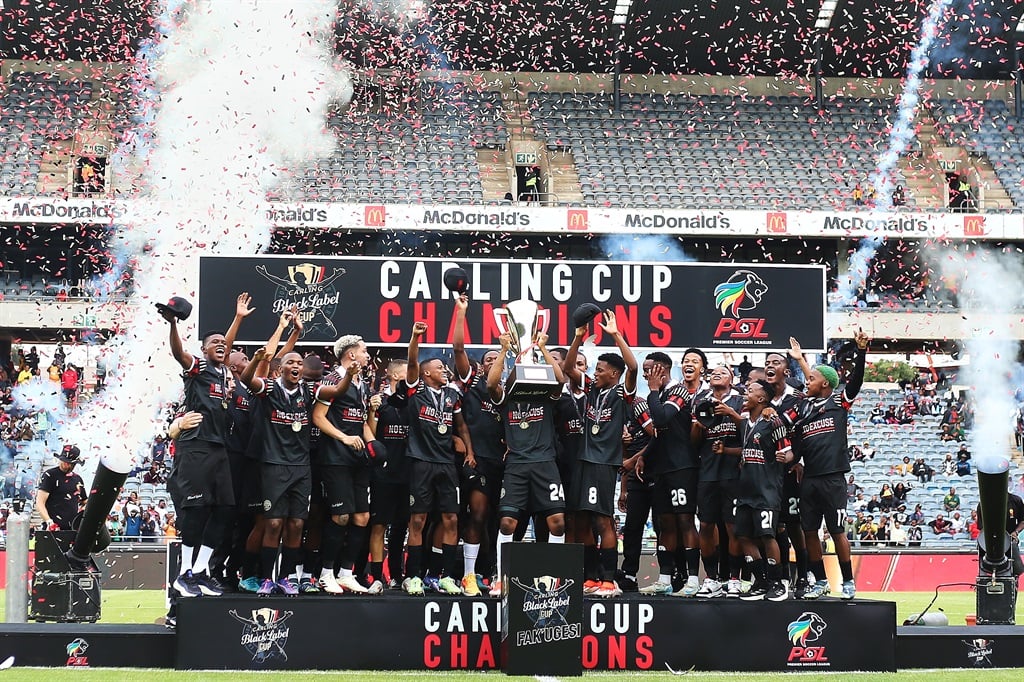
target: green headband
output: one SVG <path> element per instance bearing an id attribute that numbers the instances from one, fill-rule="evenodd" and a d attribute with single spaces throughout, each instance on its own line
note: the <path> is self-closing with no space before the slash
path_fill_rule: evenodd
<path id="1" fill-rule="evenodd" d="M 829 384 L 832 389 L 836 388 L 839 384 L 839 376 L 835 369 L 827 365 L 820 365 L 815 368 Z"/>

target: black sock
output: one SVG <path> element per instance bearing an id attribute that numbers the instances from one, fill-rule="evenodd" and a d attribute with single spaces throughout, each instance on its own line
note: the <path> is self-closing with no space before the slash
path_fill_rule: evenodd
<path id="1" fill-rule="evenodd" d="M 372 561 L 368 563 L 369 574 L 374 578 L 374 581 L 383 581 L 383 562 L 379 561 L 375 562 Z"/>
<path id="2" fill-rule="evenodd" d="M 603 548 L 598 550 L 601 580 L 604 581 L 612 581 L 614 580 L 618 557 L 616 548 Z"/>
<path id="3" fill-rule="evenodd" d="M 798 579 L 806 580 L 807 573 L 808 573 L 809 560 L 808 551 L 805 549 L 796 550 L 796 557 L 797 575 Z"/>
<path id="4" fill-rule="evenodd" d="M 687 549 L 683 547 L 677 547 L 674 553 L 674 557 L 676 569 L 683 578 L 688 577 L 688 565 L 689 567 Z"/>
<path id="5" fill-rule="evenodd" d="M 700 560 L 700 555 L 699 548 L 686 548 L 684 551 L 688 576 L 691 576 L 695 578 L 699 576 Z"/>
<path id="6" fill-rule="evenodd" d="M 703 558 L 703 562 L 706 574 L 708 578 L 717 581 L 719 577 L 719 572 L 720 558 L 717 548 L 711 555 Z"/>
<path id="7" fill-rule="evenodd" d="M 773 560 L 769 559 L 767 561 L 766 577 L 770 583 L 775 583 L 780 581 L 784 576 L 782 564 L 776 564 Z"/>
<path id="8" fill-rule="evenodd" d="M 672 552 L 662 549 L 658 549 L 656 554 L 659 567 L 659 574 L 663 575 L 672 576 L 675 571 L 675 557 Z"/>
<path id="9" fill-rule="evenodd" d="M 811 570 L 815 576 L 817 581 L 822 581 L 827 579 L 826 573 L 823 560 L 818 560 L 811 563 Z"/>
<path id="10" fill-rule="evenodd" d="M 461 572 L 459 569 L 459 564 L 458 545 L 442 545 L 442 559 L 444 575 L 457 580 L 461 579 Z"/>
<path id="11" fill-rule="evenodd" d="M 853 581 L 852 563 L 849 559 L 846 561 L 841 561 L 839 562 L 843 580 L 845 582 Z"/>
<path id="12" fill-rule="evenodd" d="M 785 579 L 790 579 L 790 556 L 791 542 L 788 531 L 784 530 L 777 534 L 776 539 L 780 552 L 780 561 L 779 563 L 781 576 Z"/>
<path id="13" fill-rule="evenodd" d="M 428 564 L 428 575 L 439 578 L 441 575 L 444 565 L 443 549 L 440 547 L 435 547 L 431 546 L 429 556 L 427 560 Z"/>
<path id="14" fill-rule="evenodd" d="M 406 563 L 406 568 L 405 575 L 408 577 L 422 577 L 422 569 L 423 549 L 423 545 L 408 545 L 408 555 Z"/>
<path id="15" fill-rule="evenodd" d="M 728 574 L 730 579 L 735 579 L 739 581 L 744 562 L 744 559 L 742 555 L 736 555 L 730 554 L 728 558 L 729 560 L 729 569 Z"/>
<path id="16" fill-rule="evenodd" d="M 343 548 L 341 554 L 342 559 L 339 567 L 343 569 L 354 569 L 357 562 L 357 558 L 365 546 L 368 535 L 368 528 L 364 526 L 350 525 L 348 527 L 347 542 Z"/>
<path id="17" fill-rule="evenodd" d="M 600 554 L 597 546 L 584 545 L 584 574 L 585 580 L 599 580 L 601 572 Z"/>
<path id="18" fill-rule="evenodd" d="M 302 559 L 303 554 L 301 548 L 283 547 L 281 554 L 282 558 L 279 578 L 288 578 L 294 573 L 297 565 Z"/>
<path id="19" fill-rule="evenodd" d="M 766 581 L 766 566 L 764 560 L 759 558 L 760 559 L 755 559 L 749 564 L 756 583 Z"/>
<path id="20" fill-rule="evenodd" d="M 278 554 L 278 547 L 269 547 L 263 546 L 260 552 L 261 574 L 261 580 L 269 579 L 273 580 L 275 567 L 277 562 Z"/>
<path id="21" fill-rule="evenodd" d="M 244 556 L 242 570 L 243 574 L 243 578 L 258 576 L 260 574 L 261 560 L 261 554 L 257 552 L 246 552 Z"/>
<path id="22" fill-rule="evenodd" d="M 315 549 L 304 549 L 304 571 L 315 577 L 320 577 L 322 570 L 322 566 L 321 553 L 319 548 Z"/>
<path id="23" fill-rule="evenodd" d="M 328 519 L 324 526 L 322 537 L 320 554 L 322 569 L 333 570 L 335 566 L 335 562 L 344 543 L 347 529 L 345 526 L 341 526 Z"/>

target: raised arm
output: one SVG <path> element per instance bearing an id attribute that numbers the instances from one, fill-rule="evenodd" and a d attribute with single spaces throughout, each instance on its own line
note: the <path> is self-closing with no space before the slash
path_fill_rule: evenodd
<path id="1" fill-rule="evenodd" d="M 293 327 L 285 344 L 277 353 L 274 357 L 281 358 L 294 350 L 295 346 L 303 331 L 303 324 L 298 310 L 294 305 L 292 309 L 293 313 L 291 320 Z"/>
<path id="2" fill-rule="evenodd" d="M 638 364 L 634 355 L 621 333 L 618 329 L 614 313 L 609 309 L 604 312 L 604 320 L 600 327 L 613 338 L 626 365 L 626 371 L 624 379 L 624 387 L 626 395 L 634 395 L 636 390 L 638 370 Z"/>
<path id="3" fill-rule="evenodd" d="M 579 387 L 583 385 L 583 375 L 576 366 L 578 351 L 587 334 L 587 326 L 576 328 L 574 338 L 568 349 L 562 364 L 562 368 L 566 379 L 570 382 L 573 387 Z"/>
<path id="4" fill-rule="evenodd" d="M 177 319 L 170 310 L 161 311 L 162 317 L 169 322 L 169 343 L 172 355 L 179 364 L 186 370 L 191 368 L 194 360 L 192 356 L 183 348 L 182 341 L 177 329 Z"/>
<path id="5" fill-rule="evenodd" d="M 455 328 L 453 334 L 453 354 L 458 380 L 464 380 L 469 376 L 471 369 L 470 361 L 465 349 L 465 322 L 468 305 L 468 298 L 467 294 L 461 294 L 455 303 L 456 311 Z"/>
<path id="6" fill-rule="evenodd" d="M 844 392 L 847 402 L 852 402 L 856 397 L 863 384 L 865 370 L 866 354 L 870 340 L 867 335 L 862 329 L 859 329 L 853 338 L 858 348 L 855 355 L 855 363 L 853 371 L 847 382 Z"/>
<path id="7" fill-rule="evenodd" d="M 546 363 L 553 367 L 556 380 L 559 382 L 560 386 L 565 384 L 566 379 L 560 363 L 556 362 L 550 353 L 546 345 L 548 340 L 548 335 L 542 333 L 537 335 L 535 341 Z"/>
<path id="8" fill-rule="evenodd" d="M 410 386 L 414 385 L 419 379 L 419 367 L 418 352 L 420 340 L 423 335 L 427 330 L 427 324 L 421 320 L 414 323 L 408 347 L 408 353 L 407 376 L 406 383 Z"/>
<path id="9" fill-rule="evenodd" d="M 804 356 L 802 350 L 800 343 L 792 335 L 789 340 L 790 342 L 789 356 L 795 360 L 796 360 L 805 379 L 809 376 L 811 369 Z"/>
<path id="10" fill-rule="evenodd" d="M 316 400 L 328 403 L 338 396 L 347 392 L 353 379 L 361 370 L 361 364 L 353 362 L 346 369 L 340 380 L 337 384 L 322 384 L 316 388 Z"/>
<path id="11" fill-rule="evenodd" d="M 255 309 L 250 307 L 251 298 L 247 292 L 243 292 L 237 297 L 236 304 L 236 310 L 234 318 L 228 330 L 225 335 L 225 343 L 228 353 L 232 351 L 237 334 L 243 319 L 251 314 Z"/>
<path id="12" fill-rule="evenodd" d="M 266 349 L 262 347 L 257 349 L 252 358 L 239 378 L 251 391 L 256 392 L 262 391 L 263 387 L 263 379 L 267 376 L 269 367 L 269 356 Z"/>
<path id="13" fill-rule="evenodd" d="M 499 404 L 504 400 L 504 391 L 501 385 L 501 376 L 503 372 L 507 355 L 512 343 L 512 337 L 510 332 L 505 332 L 498 338 L 500 346 L 499 356 L 493 363 L 489 371 L 486 381 L 489 396 L 492 402 Z"/>
<path id="14" fill-rule="evenodd" d="M 268 358 L 272 358 L 276 357 L 278 347 L 285 328 L 289 325 L 295 314 L 296 310 L 295 305 L 291 309 L 282 313 L 279 319 L 279 324 L 268 341 L 266 347 Z"/>

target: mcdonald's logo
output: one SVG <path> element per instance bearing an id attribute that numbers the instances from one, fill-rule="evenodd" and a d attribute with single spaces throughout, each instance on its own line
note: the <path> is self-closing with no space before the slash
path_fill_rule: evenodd
<path id="1" fill-rule="evenodd" d="M 386 223 L 386 213 L 385 206 L 381 205 L 367 205 L 364 210 L 364 225 L 367 227 L 384 227 Z"/>
<path id="2" fill-rule="evenodd" d="M 767 212 L 766 221 L 767 232 L 771 234 L 786 234 L 788 225 L 787 224 L 788 218 L 786 212 Z"/>
<path id="3" fill-rule="evenodd" d="M 963 230 L 965 237 L 978 237 L 987 235 L 985 216 L 981 215 L 964 215 Z"/>
<path id="4" fill-rule="evenodd" d="M 567 229 L 573 231 L 587 231 L 589 228 L 589 218 L 587 209 L 568 209 L 567 214 Z"/>

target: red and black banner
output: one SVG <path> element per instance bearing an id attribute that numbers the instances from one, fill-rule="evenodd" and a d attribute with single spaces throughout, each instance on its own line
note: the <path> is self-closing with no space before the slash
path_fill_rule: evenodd
<path id="1" fill-rule="evenodd" d="M 237 294 L 248 291 L 257 310 L 244 322 L 237 343 L 260 344 L 273 332 L 281 312 L 296 304 L 306 327 L 301 343 L 330 344 L 342 334 L 359 334 L 372 346 L 405 346 L 415 320 L 428 322 L 425 345 L 450 345 L 454 329 L 454 295 L 443 286 L 444 272 L 457 266 L 466 269 L 470 282 L 466 340 L 467 346 L 493 346 L 499 334 L 492 310 L 511 300 L 530 299 L 550 311 L 549 346 L 566 346 L 573 338 L 572 312 L 587 301 L 614 312 L 627 343 L 638 351 L 691 347 L 728 351 L 788 349 L 790 336 L 796 336 L 807 351 L 822 351 L 825 347 L 825 271 L 823 266 L 636 262 L 546 261 L 297 256 L 211 257 L 200 258 L 199 319 L 202 330 L 226 329 L 233 318 Z"/>

